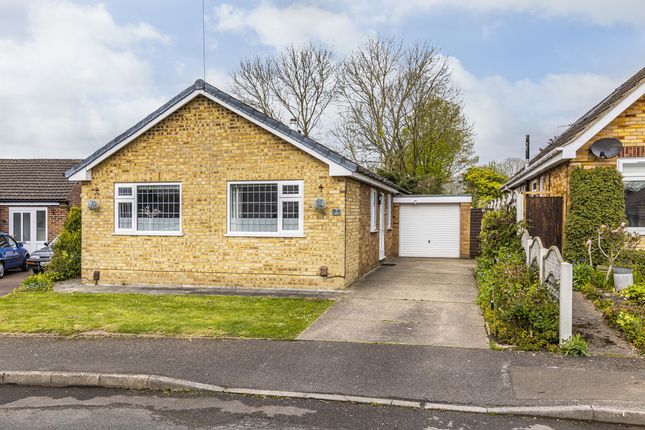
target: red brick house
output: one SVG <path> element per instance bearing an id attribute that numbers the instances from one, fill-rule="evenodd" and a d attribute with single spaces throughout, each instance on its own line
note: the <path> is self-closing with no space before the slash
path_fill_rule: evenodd
<path id="1" fill-rule="evenodd" d="M 45 242 L 50 241 L 60 233 L 71 206 L 80 205 L 80 184 L 69 182 L 65 177 L 64 172 L 77 164 L 80 160 L 68 159 L 0 159 L 0 231 L 7 232 L 24 245 L 30 253 L 43 246 Z"/>

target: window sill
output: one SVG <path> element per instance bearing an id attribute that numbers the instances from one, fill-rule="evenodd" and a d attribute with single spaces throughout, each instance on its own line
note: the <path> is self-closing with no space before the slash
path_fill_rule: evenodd
<path id="1" fill-rule="evenodd" d="M 277 238 L 303 238 L 306 236 L 300 233 L 296 234 L 290 234 L 268 233 L 227 233 L 223 236 L 228 237 L 267 237 L 272 238 L 270 237 Z"/>
<path id="2" fill-rule="evenodd" d="M 378 231 L 378 229 L 370 229 L 370 233 L 377 233 Z"/>
<path id="3" fill-rule="evenodd" d="M 112 235 L 119 236 L 183 236 L 183 232 L 113 232 Z"/>
<path id="4" fill-rule="evenodd" d="M 636 233 L 640 235 L 641 236 L 645 236 L 645 228 L 629 227 L 626 230 L 632 233 Z"/>

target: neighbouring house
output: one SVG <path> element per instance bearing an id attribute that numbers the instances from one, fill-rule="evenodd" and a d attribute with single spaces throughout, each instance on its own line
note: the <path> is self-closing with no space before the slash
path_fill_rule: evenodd
<path id="1" fill-rule="evenodd" d="M 578 168 L 590 169 L 601 166 L 617 168 L 622 174 L 625 184 L 625 197 L 627 217 L 631 229 L 645 235 L 645 68 L 643 68 L 587 112 L 547 145 L 504 185 L 504 190 L 521 192 L 528 197 L 523 208 L 527 212 L 540 206 L 540 211 L 536 211 L 535 217 L 541 219 L 536 221 L 527 213 L 527 218 L 534 223 L 529 228 L 543 227 L 531 234 L 541 236 L 550 245 L 561 246 L 563 231 L 562 227 L 567 215 L 567 203 L 571 173 Z M 617 139 L 623 145 L 617 156 L 605 158 L 594 155 L 590 149 L 593 143 L 605 138 Z"/>
<path id="2" fill-rule="evenodd" d="M 7 232 L 17 241 L 23 243 L 29 253 L 42 247 L 60 233 L 71 206 L 80 205 L 80 185 L 68 181 L 64 175 L 67 170 L 78 164 L 80 160 L 60 159 L 0 159 L 0 231 Z"/>
<path id="3" fill-rule="evenodd" d="M 170 284 L 337 289 L 344 288 L 375 267 L 385 258 L 399 255 L 399 205 L 393 198 L 404 190 L 284 124 L 268 117 L 203 81 L 199 80 L 170 101 L 65 173 L 70 180 L 82 182 L 83 239 L 82 275 L 84 280 L 105 284 Z M 450 257 L 468 256 L 467 245 L 460 255 L 459 227 L 469 228 L 468 221 L 451 220 L 457 227 L 449 239 L 457 238 L 456 253 L 450 248 Z M 457 209 L 457 214 L 440 212 L 440 216 L 460 216 L 461 200 L 469 209 L 469 196 L 458 201 L 440 203 Z M 435 243 L 426 247 L 441 247 L 441 237 Z"/>

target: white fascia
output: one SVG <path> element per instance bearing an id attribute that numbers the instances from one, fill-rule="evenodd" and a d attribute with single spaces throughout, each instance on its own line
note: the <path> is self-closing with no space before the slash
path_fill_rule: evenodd
<path id="1" fill-rule="evenodd" d="M 457 195 L 453 196 L 447 195 L 414 195 L 410 196 L 394 196 L 394 203 L 405 204 L 421 204 L 444 203 L 468 203 L 472 202 L 472 195 Z"/>
<path id="2" fill-rule="evenodd" d="M 401 191 L 393 187 L 387 185 L 382 182 L 369 177 L 363 174 L 355 172 L 352 172 L 348 175 L 342 175 L 345 176 L 350 176 L 354 178 L 359 181 L 372 185 L 382 190 L 388 191 L 393 194 L 397 194 L 401 193 Z"/>
<path id="3" fill-rule="evenodd" d="M 154 120 L 132 135 L 100 156 L 82 169 L 70 176 L 67 180 L 74 181 L 87 181 L 91 180 L 91 169 L 142 135 L 155 125 L 162 121 L 183 106 L 196 97 L 201 95 L 207 98 L 231 111 L 297 147 L 304 152 L 326 163 L 329 167 L 329 172 L 330 176 L 350 176 L 354 173 L 347 168 L 322 155 L 287 135 L 279 132 L 231 105 L 216 98 L 210 94 L 203 90 L 196 90 L 177 103 Z"/>

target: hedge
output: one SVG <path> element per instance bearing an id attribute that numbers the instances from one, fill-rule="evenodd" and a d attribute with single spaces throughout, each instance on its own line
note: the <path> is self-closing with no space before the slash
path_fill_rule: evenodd
<path id="1" fill-rule="evenodd" d="M 583 262 L 588 261 L 587 240 L 595 237 L 598 229 L 601 225 L 616 226 L 625 220 L 624 188 L 621 175 L 615 168 L 603 167 L 588 170 L 578 169 L 574 170 L 571 177 L 569 210 L 565 227 L 565 240 L 563 246 L 563 257 L 567 260 L 573 262 Z M 592 256 L 595 265 L 604 260 L 594 242 L 592 249 Z"/>

